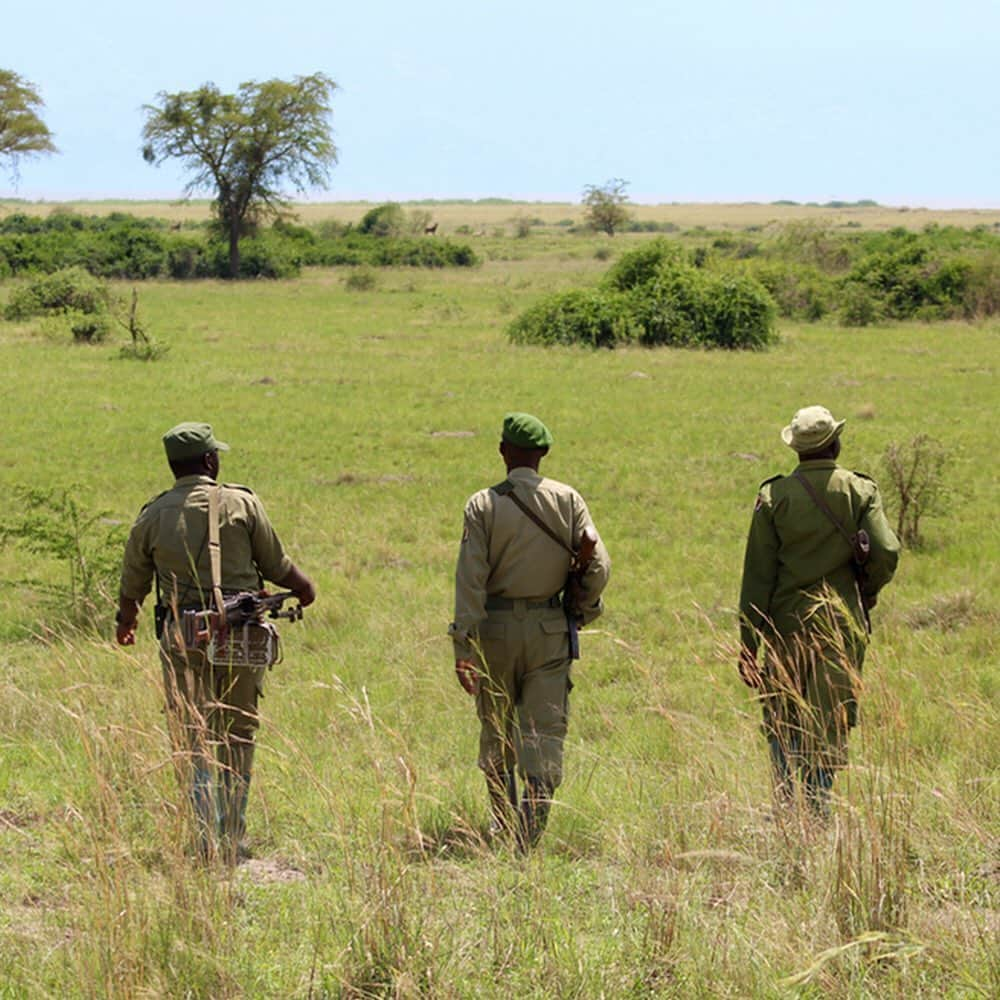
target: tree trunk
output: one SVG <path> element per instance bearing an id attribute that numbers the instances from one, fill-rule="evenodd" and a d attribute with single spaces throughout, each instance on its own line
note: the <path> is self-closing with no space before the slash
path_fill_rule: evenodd
<path id="1" fill-rule="evenodd" d="M 231 218 L 229 226 L 229 275 L 231 279 L 238 279 L 240 270 L 240 252 L 239 247 L 240 231 L 239 220 L 235 218 Z"/>

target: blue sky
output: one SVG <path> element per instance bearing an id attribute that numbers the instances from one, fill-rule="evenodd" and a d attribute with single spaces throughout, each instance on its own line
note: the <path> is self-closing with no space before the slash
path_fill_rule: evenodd
<path id="1" fill-rule="evenodd" d="M 142 109 L 160 91 L 192 89 L 209 80 L 228 91 L 243 81 L 323 71 L 337 81 L 333 125 L 340 156 L 328 191 L 311 193 L 316 200 L 488 197 L 578 201 L 583 185 L 624 177 L 635 201 L 813 201 L 875 199 L 885 204 L 938 207 L 999 206 L 1000 92 L 995 80 L 1000 13 L 997 0 L 877 0 L 822 3 L 811 0 L 698 0 L 689 3 L 593 0 L 361 2 L 301 0 L 283 5 L 258 0 L 145 4 L 120 0 L 9 3 L 0 24 L 0 67 L 14 70 L 39 87 L 61 156 L 23 160 L 17 188 L 0 173 L 0 196 L 45 199 L 178 197 L 185 176 L 171 166 L 149 167 L 139 155 Z"/>

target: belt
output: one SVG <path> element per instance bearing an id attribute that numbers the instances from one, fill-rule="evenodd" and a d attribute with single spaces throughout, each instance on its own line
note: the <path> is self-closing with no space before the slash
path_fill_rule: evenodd
<path id="1" fill-rule="evenodd" d="M 523 607 L 527 610 L 537 610 L 561 608 L 562 604 L 560 595 L 555 595 L 546 600 L 540 601 L 532 601 L 524 599 L 512 598 L 491 595 L 487 597 L 485 606 L 487 611 L 506 610 L 513 610 L 518 607 Z"/>

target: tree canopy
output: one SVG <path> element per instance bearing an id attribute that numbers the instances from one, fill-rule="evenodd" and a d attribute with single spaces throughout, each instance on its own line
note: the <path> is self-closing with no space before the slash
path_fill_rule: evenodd
<path id="1" fill-rule="evenodd" d="M 628 196 L 625 190 L 629 182 L 613 177 L 602 186 L 588 185 L 584 188 L 582 203 L 586 206 L 585 218 L 589 226 L 595 230 L 611 236 L 629 220 L 629 213 L 627 208 Z"/>
<path id="2" fill-rule="evenodd" d="M 0 68 L 0 157 L 8 160 L 12 178 L 16 179 L 18 172 L 18 161 L 21 156 L 57 152 L 51 133 L 39 115 L 39 111 L 44 105 L 36 87 L 12 71 Z"/>
<path id="3" fill-rule="evenodd" d="M 199 190 L 214 190 L 216 220 L 229 242 L 230 276 L 239 276 L 239 240 L 264 218 L 277 216 L 288 206 L 282 192 L 290 186 L 301 193 L 311 187 L 325 187 L 338 154 L 330 133 L 331 98 L 337 84 L 323 73 L 286 80 L 241 83 L 236 94 L 224 94 L 211 82 L 193 91 L 159 94 L 157 103 L 144 106 L 143 158 L 155 166 L 168 159 L 178 159 L 192 175 L 184 191 L 189 195 Z"/>

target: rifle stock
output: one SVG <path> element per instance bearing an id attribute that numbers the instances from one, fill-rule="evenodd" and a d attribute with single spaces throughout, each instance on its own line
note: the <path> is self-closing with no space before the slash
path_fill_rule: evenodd
<path id="1" fill-rule="evenodd" d="M 568 625 L 570 660 L 580 659 L 579 638 L 579 628 L 582 622 L 582 613 L 581 600 L 583 596 L 583 578 L 594 556 L 598 539 L 594 530 L 588 527 L 581 532 L 579 545 L 572 560 L 563 593 L 563 606 Z"/>

